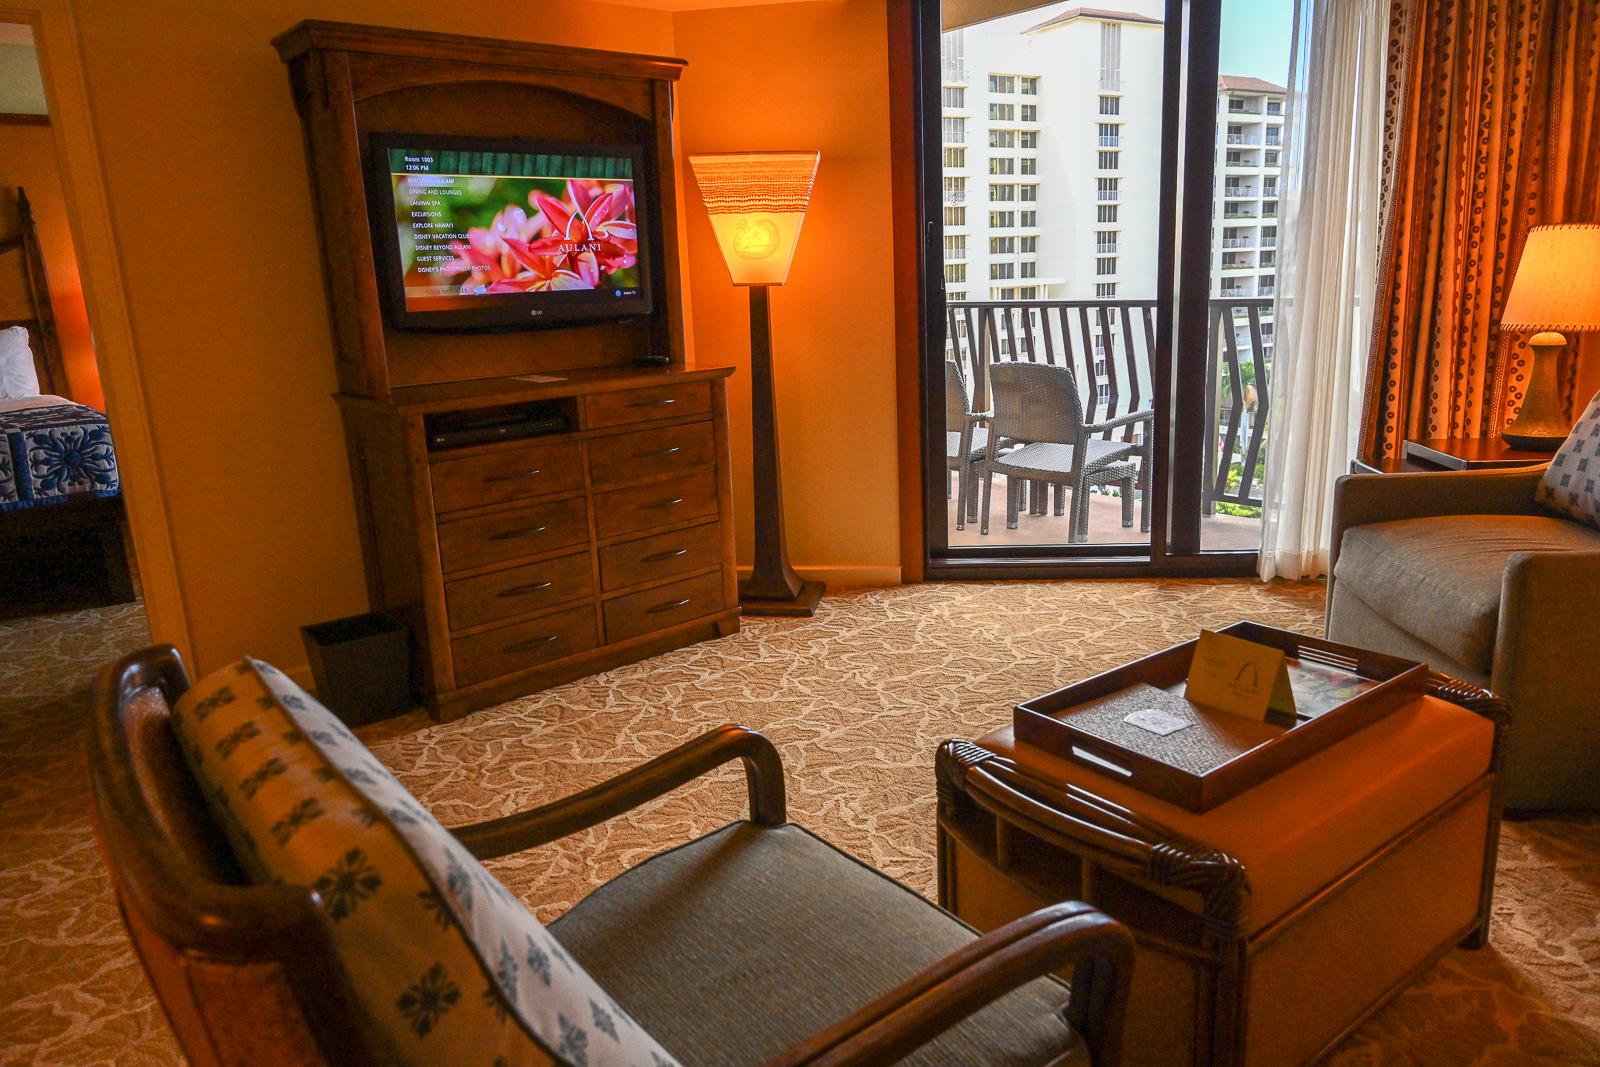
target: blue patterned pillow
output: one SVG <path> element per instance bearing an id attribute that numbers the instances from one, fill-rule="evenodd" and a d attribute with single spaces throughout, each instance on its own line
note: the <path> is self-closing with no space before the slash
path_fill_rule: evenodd
<path id="1" fill-rule="evenodd" d="M 572 960 L 555 938 L 426 811 L 339 720 L 274 667 L 248 658 L 202 679 L 177 703 L 172 720 L 190 766 L 251 880 L 309 886 L 317 894 L 363 1006 L 391 1040 L 398 1060 L 406 1064 L 485 1067 L 676 1067 L 675 1061 Z"/>
<path id="2" fill-rule="evenodd" d="M 1600 528 L 1600 451 L 1600 393 L 1597 393 L 1556 454 L 1541 480 L 1536 493 L 1536 500 L 1540 505 L 1565 517 Z"/>

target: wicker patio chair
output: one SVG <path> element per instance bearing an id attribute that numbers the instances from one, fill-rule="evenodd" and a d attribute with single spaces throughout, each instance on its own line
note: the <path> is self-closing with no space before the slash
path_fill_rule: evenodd
<path id="1" fill-rule="evenodd" d="M 946 406 L 947 471 L 955 473 L 958 487 L 958 507 L 956 529 L 963 530 L 966 524 L 977 520 L 977 502 L 973 487 L 977 467 L 982 464 L 986 454 L 989 430 L 980 424 L 988 417 L 989 412 L 977 412 L 971 409 L 970 394 L 958 363 L 953 360 L 945 360 Z"/>
<path id="2" fill-rule="evenodd" d="M 1140 464 L 1149 470 L 1152 410 L 1135 412 L 1099 423 L 1086 423 L 1081 398 L 1070 367 L 1007 361 L 989 367 L 991 398 L 994 408 L 983 468 L 982 535 L 988 533 L 993 474 L 1007 475 L 1007 529 L 1017 529 L 1022 481 L 1057 485 L 1056 515 L 1065 510 L 1061 494 L 1066 488 L 1072 492 L 1068 543 L 1083 543 L 1088 537 L 1088 489 L 1094 485 L 1121 484 L 1124 527 L 1131 527 L 1133 491 Z M 1104 440 L 1093 435 L 1143 422 L 1147 424 L 1142 442 Z M 996 444 L 1004 440 L 1031 442 L 1004 455 L 997 454 Z M 1141 503 L 1141 531 L 1149 531 L 1148 493 Z"/>

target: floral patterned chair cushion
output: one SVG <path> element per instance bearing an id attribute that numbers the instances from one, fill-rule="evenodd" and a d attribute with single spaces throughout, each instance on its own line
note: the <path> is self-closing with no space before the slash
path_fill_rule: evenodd
<path id="1" fill-rule="evenodd" d="M 188 762 L 245 871 L 253 881 L 307 885 L 317 892 L 363 1006 L 390 1038 L 401 1063 L 488 1067 L 555 1064 L 571 1067 L 675 1067 L 676 1061 L 605 993 L 513 895 L 419 804 L 340 721 L 276 668 L 247 658 L 208 676 L 179 700 L 173 720 Z"/>
<path id="2" fill-rule="evenodd" d="M 1540 505 L 1567 518 L 1600 528 L 1600 474 L 1600 393 L 1597 393 L 1549 465 L 1536 491 L 1536 500 Z"/>

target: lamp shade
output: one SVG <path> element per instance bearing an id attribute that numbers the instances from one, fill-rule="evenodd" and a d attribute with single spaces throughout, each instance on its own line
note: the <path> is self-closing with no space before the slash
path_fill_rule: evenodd
<path id="1" fill-rule="evenodd" d="M 820 157 L 819 151 L 690 155 L 689 160 L 719 244 L 736 286 L 781 285 L 785 283 L 804 217 Z"/>
<path id="2" fill-rule="evenodd" d="M 1501 320 L 1501 329 L 1573 332 L 1600 330 L 1600 224 L 1568 224 L 1531 227 Z"/>

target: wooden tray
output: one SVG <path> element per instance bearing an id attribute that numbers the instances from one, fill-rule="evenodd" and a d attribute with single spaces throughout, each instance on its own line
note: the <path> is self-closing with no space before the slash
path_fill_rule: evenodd
<path id="1" fill-rule="evenodd" d="M 1018 705 L 1013 713 L 1016 739 L 1060 756 L 1193 812 L 1203 813 L 1423 696 L 1428 672 L 1423 664 L 1250 622 L 1236 622 L 1220 632 L 1285 651 L 1300 715 L 1295 722 L 1259 723 L 1181 700 L 1197 639 Z M 1121 722 L 1122 713 L 1141 701 L 1129 688 L 1142 684 L 1166 691 L 1150 702 L 1185 706 L 1198 725 L 1163 737 Z M 1330 698 L 1318 680 L 1343 674 L 1364 691 L 1348 698 Z"/>

